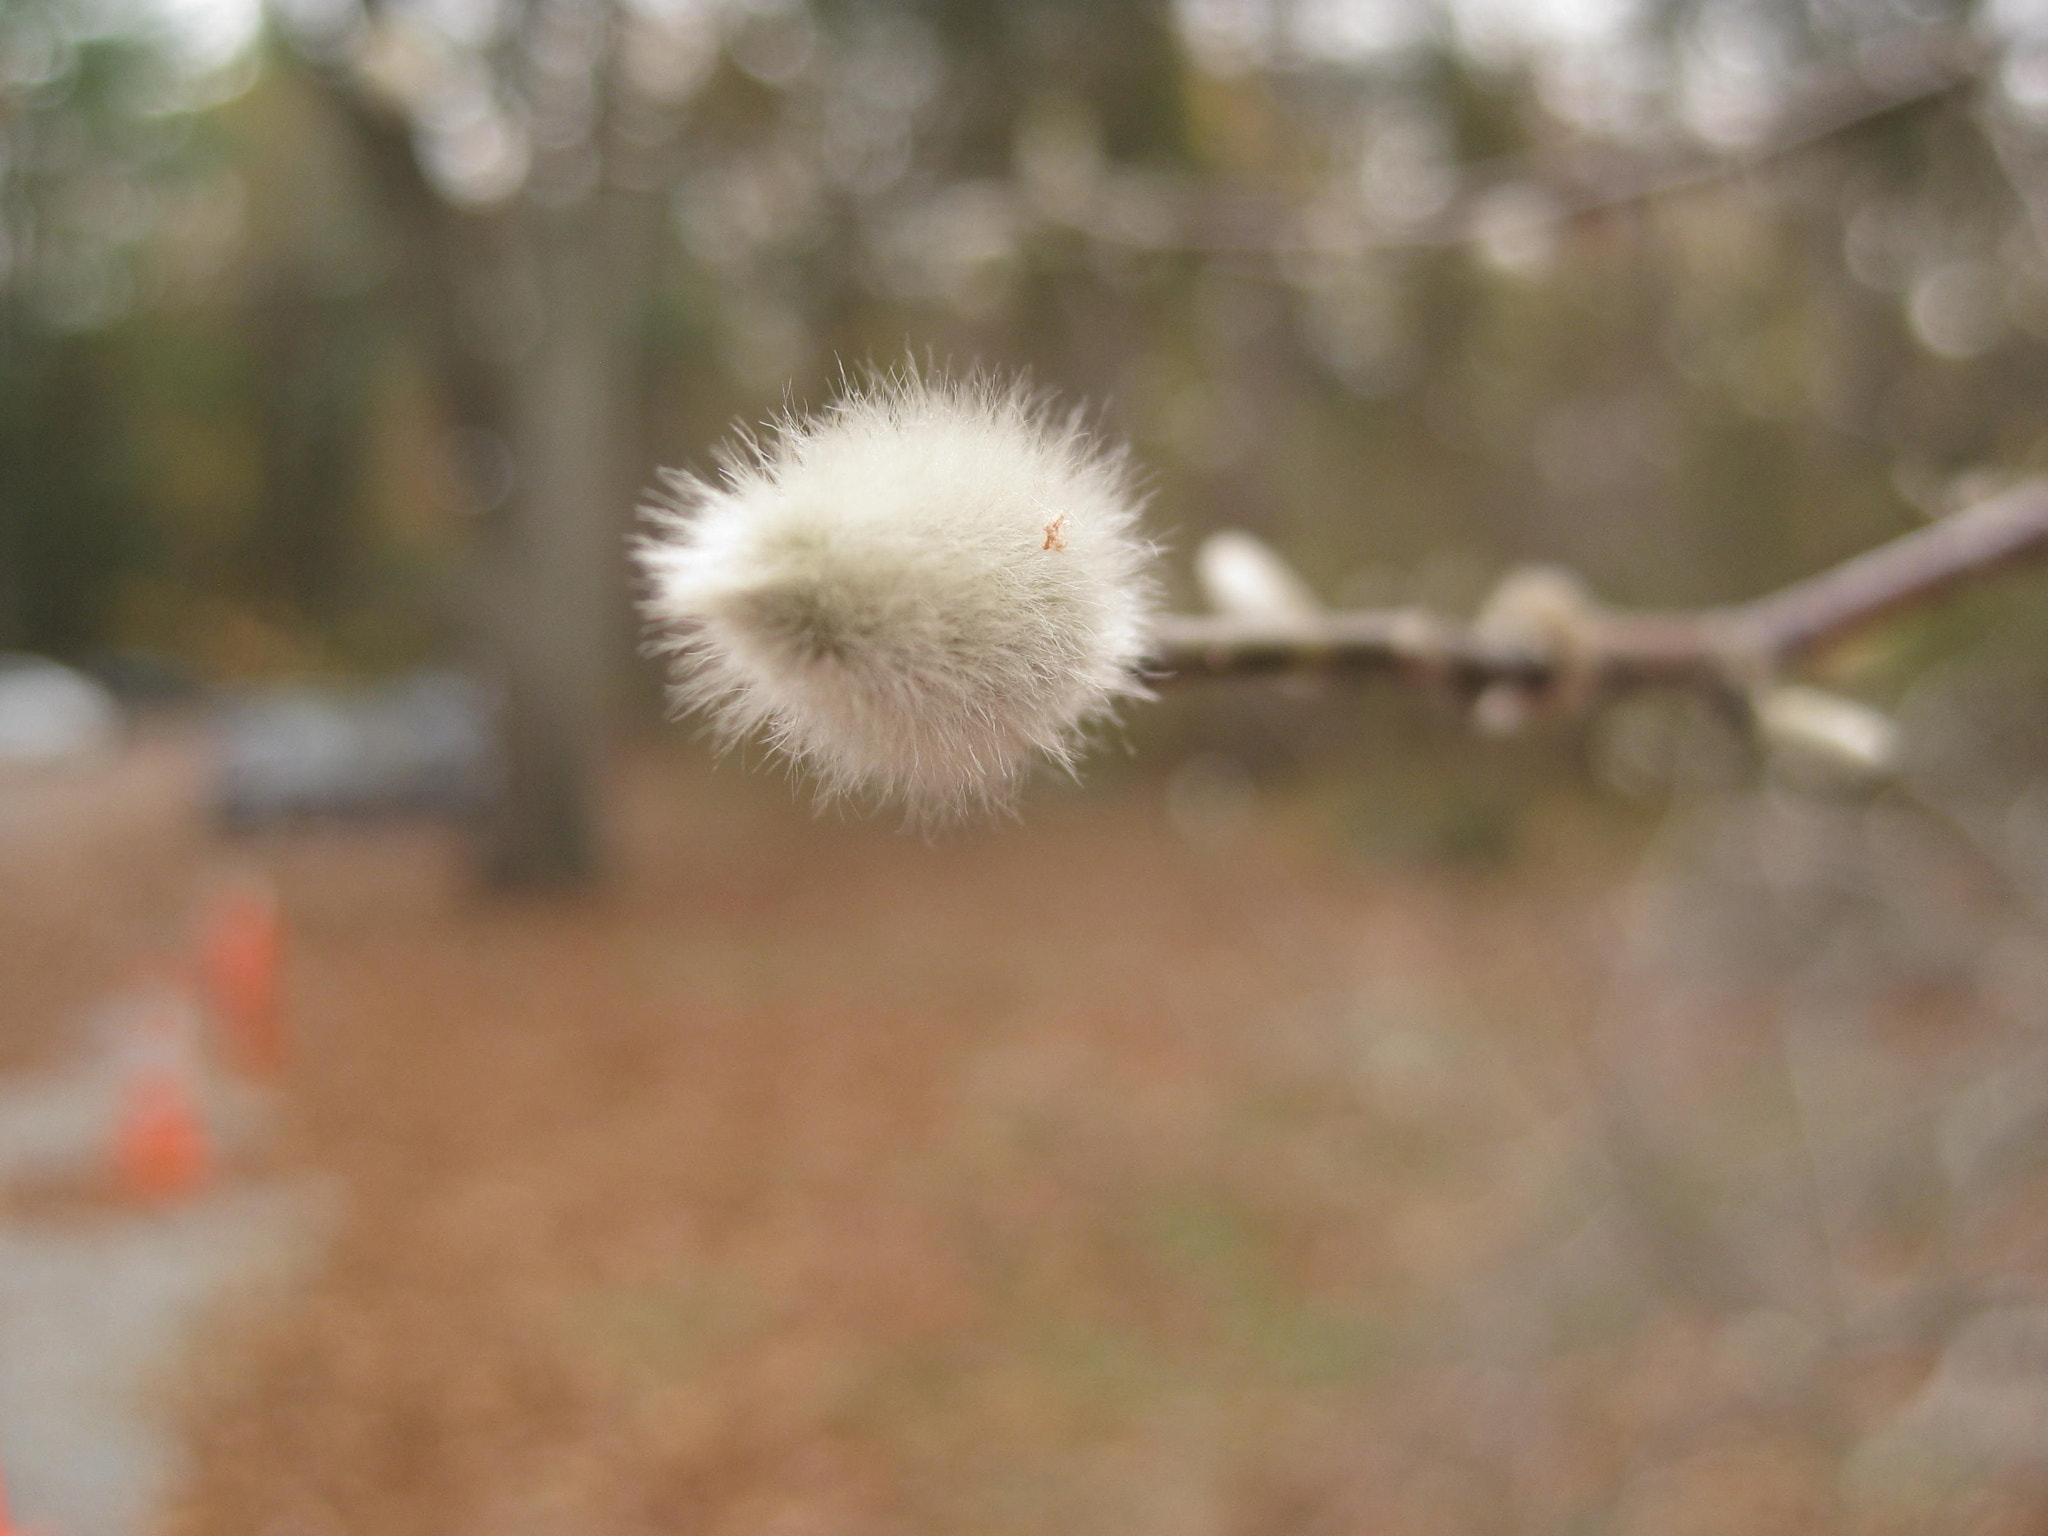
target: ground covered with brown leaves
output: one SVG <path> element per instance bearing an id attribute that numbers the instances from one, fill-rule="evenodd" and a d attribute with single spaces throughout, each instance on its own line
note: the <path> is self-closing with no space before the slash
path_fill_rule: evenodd
<path id="1" fill-rule="evenodd" d="M 1532 912 L 1483 878 L 1420 875 L 1378 884 L 1274 835 L 1191 850 L 1142 789 L 1038 805 L 1025 823 L 928 843 L 888 827 L 812 819 L 776 784 L 661 762 L 628 776 L 610 885 L 586 902 L 490 900 L 471 890 L 454 843 L 420 830 L 296 835 L 262 846 L 292 916 L 302 1156 L 340 1182 L 347 1211 L 329 1263 L 308 1292 L 213 1352 L 194 1425 L 201 1470 L 174 1528 L 184 1533 L 1089 1532 L 1354 1529 L 1377 1508 L 1484 1506 L 1500 1492 L 1387 1454 L 1413 1321 L 1501 1236 L 1497 1208 L 1526 1197 L 1526 1123 L 1490 1124 L 1495 1094 L 1458 1091 L 1555 1023 L 1557 996 L 1507 995 L 1576 951 L 1587 908 Z"/>
<path id="2" fill-rule="evenodd" d="M 71 828 L 81 915 L 96 880 L 134 908 L 70 930 L 21 857 L 6 865 L 10 941 L 42 981 L 37 1016 L 69 1004 L 209 860 L 256 860 L 277 879 L 290 922 L 296 1051 L 279 1163 L 328 1182 L 338 1216 L 325 1261 L 303 1286 L 212 1330 L 181 1393 L 194 1473 L 165 1527 L 177 1536 L 696 1536 L 1088 1536 L 1599 1531 L 1635 1536 L 1741 1536 L 1869 1530 L 1844 1504 L 1844 1456 L 1927 1378 L 1933 1355 L 1906 1348 L 1836 1370 L 1785 1313 L 1715 1292 L 1716 1236 L 1674 1213 L 1709 1197 L 1622 1173 L 1591 1034 L 1609 1025 L 1626 858 L 1581 823 L 1498 867 L 1359 860 L 1320 814 L 1279 806 L 1190 841 L 1149 781 L 1041 796 L 1022 822 L 926 842 L 882 824 L 812 818 L 779 783 L 649 753 L 619 773 L 611 879 L 579 900 L 490 897 L 472 885 L 457 838 L 433 827 L 332 827 L 215 846 L 175 810 L 192 780 L 143 775 L 133 824 L 84 818 Z"/>

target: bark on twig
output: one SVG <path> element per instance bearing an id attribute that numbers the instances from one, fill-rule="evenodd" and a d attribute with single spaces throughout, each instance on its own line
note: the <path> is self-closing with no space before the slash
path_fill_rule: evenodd
<path id="1" fill-rule="evenodd" d="M 1151 676 L 1160 681 L 1293 672 L 1409 676 L 1473 696 L 1498 683 L 1540 694 L 1565 682 L 1567 666 L 1587 692 L 1607 693 L 1646 685 L 1672 685 L 1742 695 L 1807 654 L 1880 618 L 1936 600 L 1962 585 L 2048 553 L 2048 480 L 2037 480 L 1866 552 L 1817 575 L 1743 604 L 1689 612 L 1628 612 L 1586 607 L 1567 664 L 1554 648 L 1503 642 L 1472 625 L 1459 624 L 1416 610 L 1343 612 L 1254 622 L 1231 616 L 1169 615 L 1156 623 Z"/>

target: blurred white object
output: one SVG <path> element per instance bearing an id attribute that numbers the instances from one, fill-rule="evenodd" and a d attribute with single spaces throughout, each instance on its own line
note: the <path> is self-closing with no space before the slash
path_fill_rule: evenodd
<path id="1" fill-rule="evenodd" d="M 1323 612 L 1323 606 L 1301 576 L 1267 544 L 1249 533 L 1228 529 L 1205 538 L 1195 557 L 1196 573 L 1207 602 L 1220 614 L 1250 621 L 1286 621 L 1311 619 Z"/>
<path id="2" fill-rule="evenodd" d="M 61 763 L 110 750 L 119 738 L 121 716 L 113 696 L 92 679 L 50 660 L 26 655 L 0 656 L 0 763 Z"/>
<path id="3" fill-rule="evenodd" d="M 1796 779 L 1829 787 L 1860 787 L 1874 784 L 1894 776 L 1900 761 L 1899 730 L 1888 716 L 1867 706 L 1811 687 L 1783 685 L 1767 689 L 1756 702 L 1757 725 L 1775 766 Z"/>
<path id="4" fill-rule="evenodd" d="M 224 825 L 242 829 L 309 817 L 467 811 L 488 800 L 498 786 L 492 700 L 485 690 L 458 674 L 428 670 L 372 687 L 346 688 L 305 683 L 253 691 L 232 702 L 224 714 L 215 809 Z"/>

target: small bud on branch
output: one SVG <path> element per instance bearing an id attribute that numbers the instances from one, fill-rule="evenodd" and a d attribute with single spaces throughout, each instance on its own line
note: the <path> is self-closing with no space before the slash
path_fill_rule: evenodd
<path id="1" fill-rule="evenodd" d="M 1889 717 L 1863 704 L 1813 688 L 1796 685 L 1776 685 L 1761 691 L 1752 706 L 1758 736 L 1779 768 L 1798 781 L 1827 788 L 1855 788 L 1882 784 L 1898 771 L 1901 749 L 1897 726 Z"/>

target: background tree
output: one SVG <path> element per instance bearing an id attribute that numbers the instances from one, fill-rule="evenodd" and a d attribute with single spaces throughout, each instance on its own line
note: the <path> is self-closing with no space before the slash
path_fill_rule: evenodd
<path id="1" fill-rule="evenodd" d="M 93 387 L 96 440 L 41 429 L 13 455 L 15 527 L 26 642 L 74 654 L 114 644 L 168 648 L 223 676 L 301 667 L 386 668 L 477 636 L 506 698 L 511 779 L 487 862 L 505 878 L 567 879 L 594 861 L 593 758 L 608 701 L 632 697 L 621 534 L 655 457 L 698 461 L 727 423 L 822 398 L 840 358 L 932 355 L 1032 367 L 1135 441 L 1177 542 L 1227 522 L 1268 536 L 1331 597 L 1471 606 L 1503 562 L 1561 558 L 1619 601 L 1699 603 L 1789 580 L 1949 506 L 1994 475 L 2038 468 L 2042 262 L 2033 216 L 2041 40 L 2013 10 L 1697 2 L 1547 19 L 1476 0 L 1401 8 L 1206 0 L 1181 4 L 353 4 L 295 0 L 262 50 L 183 69 L 225 103 L 149 145 L 185 190 L 124 225 L 137 262 L 211 272 L 48 326 L 19 273 L 99 271 L 105 263 L 17 262 L 10 294 L 17 424 Z M 113 149 L 10 161 L 11 217 L 58 208 L 63 177 L 122 181 Z M 9 91 L 10 134 L 93 116 L 87 74 L 65 69 Z M 53 16 L 64 57 L 99 56 L 70 6 L 11 8 L 10 27 Z"/>

